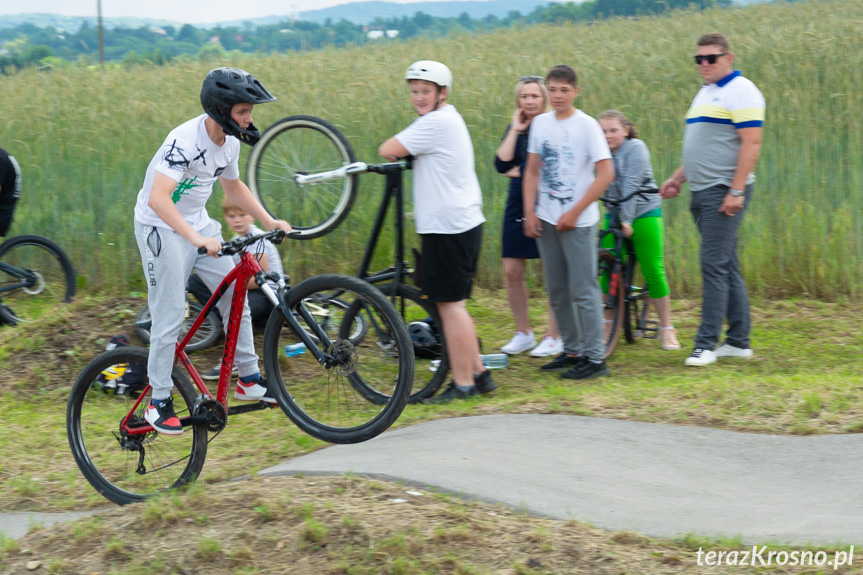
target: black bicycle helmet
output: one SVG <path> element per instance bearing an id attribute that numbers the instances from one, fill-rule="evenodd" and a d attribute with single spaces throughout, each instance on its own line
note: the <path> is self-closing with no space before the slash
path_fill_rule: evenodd
<path id="1" fill-rule="evenodd" d="M 240 69 L 228 67 L 220 67 L 210 71 L 204 80 L 201 92 L 201 103 L 206 113 L 221 126 L 227 134 L 237 137 L 240 141 L 253 146 L 260 140 L 261 133 L 252 123 L 244 130 L 231 118 L 231 110 L 235 104 L 246 103 L 255 105 L 277 100 L 255 77 Z"/>

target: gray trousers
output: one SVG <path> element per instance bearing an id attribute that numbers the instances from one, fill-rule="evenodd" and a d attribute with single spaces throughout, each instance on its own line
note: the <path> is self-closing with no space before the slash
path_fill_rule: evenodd
<path id="1" fill-rule="evenodd" d="M 545 269 L 548 298 L 560 331 L 565 353 L 585 356 L 592 360 L 602 361 L 604 354 L 603 337 L 603 314 L 601 300 L 602 296 L 597 279 L 597 235 L 598 225 L 587 227 L 578 227 L 568 231 L 560 232 L 553 225 L 543 221 L 543 232 L 537 243 Z"/>
<path id="2" fill-rule="evenodd" d="M 185 317 L 186 303 L 185 294 L 187 281 L 193 268 L 212 293 L 235 265 L 230 257 L 215 258 L 198 254 L 196 248 L 187 240 L 171 229 L 145 225 L 135 220 L 135 233 L 143 264 L 144 277 L 148 286 L 148 304 L 152 320 L 151 335 L 148 362 L 148 374 L 154 400 L 169 398 L 173 385 L 171 377 L 177 340 Z M 259 373 L 258 358 L 255 352 L 249 307 L 246 300 L 239 332 L 235 360 L 240 378 Z M 233 291 L 232 285 L 217 305 L 226 330 Z M 218 238 L 221 242 L 221 224 L 212 219 L 209 225 L 199 232 L 204 236 Z"/>
<path id="3" fill-rule="evenodd" d="M 747 186 L 745 192 L 745 208 L 732 217 L 718 212 L 730 187 L 721 185 L 692 193 L 690 209 L 701 236 L 700 257 L 703 286 L 701 322 L 695 340 L 695 348 L 713 350 L 720 339 L 724 320 L 729 321 L 725 339 L 732 347 L 747 348 L 750 343 L 750 313 L 748 296 L 740 268 L 737 252 L 737 233 L 752 198 L 753 186 Z"/>

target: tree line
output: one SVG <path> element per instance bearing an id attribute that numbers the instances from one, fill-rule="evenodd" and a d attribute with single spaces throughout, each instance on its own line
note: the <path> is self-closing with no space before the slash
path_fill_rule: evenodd
<path id="1" fill-rule="evenodd" d="M 380 38 L 369 38 L 369 30 L 398 31 L 396 39 L 406 39 L 418 36 L 442 36 L 458 32 L 490 31 L 495 29 L 543 23 L 558 24 L 615 17 L 630 17 L 661 13 L 682 8 L 704 9 L 717 6 L 729 6 L 733 0 L 587 0 L 583 2 L 552 3 L 525 15 L 513 10 L 503 18 L 491 15 L 476 19 L 463 12 L 459 17 L 436 17 L 419 11 L 410 17 L 378 18 L 367 25 L 360 25 L 343 19 L 335 22 L 329 19 L 322 24 L 301 20 L 293 22 L 285 21 L 270 25 L 217 26 L 206 29 L 187 24 L 180 27 L 171 26 L 103 29 L 105 60 L 127 64 L 148 63 L 158 65 L 180 58 L 217 59 L 232 51 L 259 53 L 314 50 L 329 46 L 359 45 L 392 40 L 385 34 Z M 98 62 L 99 39 L 97 27 L 85 21 L 77 32 L 67 34 L 52 27 L 40 27 L 30 23 L 0 30 L 0 73 L 7 74 L 22 67 L 35 66 L 46 68 L 62 67 L 76 61 L 86 64 Z"/>

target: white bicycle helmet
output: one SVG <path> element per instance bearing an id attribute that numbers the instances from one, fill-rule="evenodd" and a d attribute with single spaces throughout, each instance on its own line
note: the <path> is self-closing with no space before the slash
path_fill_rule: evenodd
<path id="1" fill-rule="evenodd" d="M 405 75 L 405 80 L 423 80 L 428 81 L 442 87 L 446 87 L 450 93 L 452 90 L 452 74 L 449 68 L 440 62 L 423 60 L 413 63 L 408 69 Z"/>

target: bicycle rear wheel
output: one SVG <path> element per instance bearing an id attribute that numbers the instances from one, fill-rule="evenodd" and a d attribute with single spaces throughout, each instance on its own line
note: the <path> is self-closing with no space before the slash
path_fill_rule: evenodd
<path id="1" fill-rule="evenodd" d="M 247 180 L 251 191 L 271 215 L 289 222 L 297 234 L 291 237 L 310 239 L 322 236 L 336 227 L 348 214 L 355 200 L 358 176 L 355 174 L 311 184 L 297 185 L 293 176 L 311 174 L 338 169 L 355 161 L 354 153 L 347 139 L 333 126 L 324 120 L 310 116 L 292 116 L 283 119 L 269 127 L 262 135 L 261 139 L 253 148 L 249 158 Z"/>
<path id="2" fill-rule="evenodd" d="M 0 267 L 0 298 L 5 305 L 4 320 L 11 324 L 34 322 L 44 315 L 54 313 L 61 304 L 70 302 L 75 293 L 75 273 L 71 262 L 63 250 L 53 242 L 40 236 L 32 235 L 15 236 L 0 245 L 0 260 L 4 265 Z"/>
<path id="3" fill-rule="evenodd" d="M 319 439 L 334 443 L 355 443 L 367 440 L 388 429 L 401 413 L 409 399 L 414 370 L 413 354 L 407 329 L 391 303 L 373 286 L 354 277 L 335 274 L 327 274 L 310 278 L 291 288 L 286 294 L 287 313 L 299 319 L 300 329 L 313 332 L 320 343 L 306 353 L 290 357 L 285 357 L 284 347 L 301 341 L 277 307 L 271 315 L 265 332 L 263 355 L 270 387 L 283 411 L 302 430 Z M 354 321 L 341 321 L 338 335 L 332 336 L 322 326 L 306 302 L 317 294 L 330 294 L 338 291 L 340 300 L 363 310 L 363 320 L 369 326 L 361 342 L 351 341 L 357 334 Z M 382 399 L 378 402 L 369 402 L 358 389 L 375 389 Z"/>
<path id="4" fill-rule="evenodd" d="M 143 434 L 128 434 L 121 429 L 121 424 L 135 404 L 137 395 L 142 392 L 144 396 L 129 421 L 130 425 L 147 425 L 142 415 L 150 398 L 149 382 L 146 376 L 148 350 L 132 347 L 122 347 L 103 353 L 90 362 L 79 375 L 72 389 L 67 407 L 67 434 L 74 458 L 85 478 L 103 496 L 120 505 L 137 502 L 169 489 L 178 487 L 195 480 L 203 467 L 207 449 L 207 428 L 204 424 L 186 428 L 182 435 L 164 435 L 153 431 Z M 174 405 L 175 412 L 182 418 L 190 414 L 196 401 L 196 389 L 178 368 L 174 367 L 172 372 Z M 119 387 L 106 385 L 117 373 L 127 371 L 130 365 L 139 370 L 143 379 L 136 382 L 135 388 L 119 392 Z"/>
<path id="5" fill-rule="evenodd" d="M 217 313 L 213 310 L 206 318 L 185 348 L 188 353 L 209 347 L 215 344 L 223 333 L 222 325 Z M 149 343 L 151 335 L 150 329 L 152 320 L 148 306 L 145 305 L 139 312 L 134 325 L 136 332 L 145 343 Z M 179 342 L 188 332 L 203 309 L 202 305 L 189 301 L 189 315 L 184 320 L 178 339 Z"/>
<path id="6" fill-rule="evenodd" d="M 600 278 L 604 276 L 608 277 L 608 293 L 603 295 L 604 328 L 603 343 L 605 350 L 604 357 L 610 357 L 616 348 L 623 323 L 626 305 L 626 288 L 621 266 L 616 261 L 614 255 L 610 250 L 600 249 L 598 255 L 598 274 Z"/>

